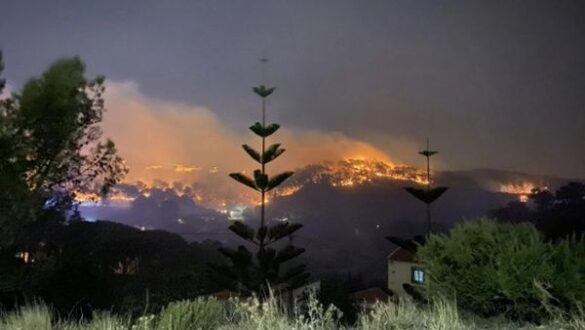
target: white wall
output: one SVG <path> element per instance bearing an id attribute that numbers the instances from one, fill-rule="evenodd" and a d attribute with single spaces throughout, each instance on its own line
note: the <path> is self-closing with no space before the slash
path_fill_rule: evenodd
<path id="1" fill-rule="evenodd" d="M 425 267 L 421 264 L 409 262 L 397 261 L 388 260 L 388 289 L 390 290 L 402 298 L 406 298 L 410 297 L 403 288 L 403 284 L 406 283 L 413 285 L 419 285 L 412 282 L 412 267 L 418 267 L 423 268 Z"/>

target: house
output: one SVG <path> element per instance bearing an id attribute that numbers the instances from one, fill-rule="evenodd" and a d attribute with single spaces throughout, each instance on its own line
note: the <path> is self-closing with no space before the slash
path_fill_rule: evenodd
<path id="1" fill-rule="evenodd" d="M 405 289 L 405 285 L 415 286 L 423 286 L 425 279 L 425 271 L 424 266 L 416 261 L 416 253 L 402 247 L 398 247 L 388 256 L 388 289 L 399 297 L 402 298 L 408 298 L 410 296 Z"/>

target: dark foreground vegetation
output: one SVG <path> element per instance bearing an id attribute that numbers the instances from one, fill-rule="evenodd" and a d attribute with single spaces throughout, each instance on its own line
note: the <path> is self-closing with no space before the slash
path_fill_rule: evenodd
<path id="1" fill-rule="evenodd" d="M 28 306 L 5 316 L 0 324 L 5 330 L 37 329 L 64 330 L 82 329 L 107 330 L 115 329 L 124 330 L 161 330 L 206 329 L 285 330 L 291 329 L 306 330 L 361 329 L 368 330 L 395 329 L 472 330 L 489 329 L 512 330 L 520 329 L 529 330 L 557 330 L 561 329 L 576 330 L 585 328 L 585 316 L 582 314 L 569 317 L 555 316 L 540 324 L 510 321 L 503 318 L 481 318 L 457 309 L 455 305 L 444 300 L 438 300 L 423 306 L 418 306 L 410 302 L 389 303 L 379 303 L 361 311 L 355 326 L 347 326 L 339 323 L 340 313 L 335 307 L 326 308 L 314 299 L 307 301 L 308 306 L 302 311 L 287 311 L 282 309 L 276 299 L 271 298 L 261 303 L 256 299 L 242 300 L 233 300 L 227 303 L 222 303 L 214 299 L 201 299 L 190 301 L 181 301 L 170 304 L 158 314 L 147 314 L 134 319 L 105 312 L 96 312 L 91 321 L 84 320 L 76 321 L 61 321 L 53 316 L 49 308 L 42 305 Z"/>

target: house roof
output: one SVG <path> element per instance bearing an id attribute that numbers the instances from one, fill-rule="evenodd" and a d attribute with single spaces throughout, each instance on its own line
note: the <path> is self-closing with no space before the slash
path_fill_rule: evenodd
<path id="1" fill-rule="evenodd" d="M 411 262 L 415 262 L 416 255 L 413 253 L 401 247 L 398 247 L 390 254 L 388 258 L 392 261 Z"/>
<path id="2" fill-rule="evenodd" d="M 374 288 L 370 288 L 355 292 L 350 294 L 351 299 L 360 302 L 364 302 L 368 304 L 372 304 L 378 302 L 383 302 L 388 300 L 389 296 L 386 292 L 381 289 L 377 287 L 372 287 Z"/>

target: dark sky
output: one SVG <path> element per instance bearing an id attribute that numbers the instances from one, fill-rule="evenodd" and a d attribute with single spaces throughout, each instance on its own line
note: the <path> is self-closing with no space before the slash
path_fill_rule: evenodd
<path id="1" fill-rule="evenodd" d="M 366 141 L 400 159 L 410 162 L 419 161 L 415 153 L 405 153 L 399 146 L 404 141 L 421 144 L 428 134 L 440 150 L 447 169 L 492 168 L 579 177 L 585 176 L 585 1 L 498 1 L 391 1 L 387 0 L 325 1 L 252 1 L 248 0 L 172 1 L 129 1 L 111 0 L 89 1 L 21 1 L 1 0 L 0 5 L 0 47 L 5 53 L 6 75 L 11 85 L 18 87 L 29 77 L 42 71 L 52 60 L 65 55 L 80 55 L 92 74 L 100 73 L 115 81 L 132 80 L 150 97 L 207 106 L 229 127 L 243 131 L 256 113 L 257 101 L 248 88 L 260 80 L 258 58 L 265 55 L 271 59 L 268 77 L 279 89 L 272 102 L 273 116 L 292 130 L 315 130 L 323 132 L 341 132 L 353 138 Z"/>

